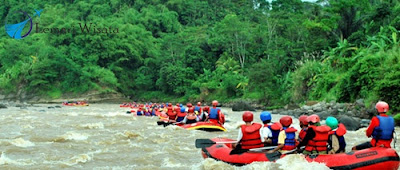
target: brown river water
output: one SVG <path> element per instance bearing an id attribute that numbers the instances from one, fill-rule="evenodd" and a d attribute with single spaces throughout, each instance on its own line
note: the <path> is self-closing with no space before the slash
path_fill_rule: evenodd
<path id="1" fill-rule="evenodd" d="M 277 169 L 290 170 L 312 170 L 329 169 L 324 164 L 314 163 L 309 163 L 300 155 L 294 154 L 279 160 L 275 163 L 265 162 L 256 162 L 246 166 L 238 167 L 210 159 L 203 159 L 200 149 L 195 148 L 195 140 L 201 138 L 225 137 L 236 139 L 238 131 L 237 127 L 242 123 L 241 118 L 242 112 L 232 112 L 230 108 L 222 108 L 228 121 L 225 125 L 227 132 L 208 132 L 192 130 L 187 130 L 174 126 L 157 126 L 158 117 L 139 117 L 126 114 L 127 108 L 121 108 L 116 104 L 92 104 L 87 107 L 75 107 L 67 106 L 60 108 L 47 109 L 48 107 L 57 105 L 39 105 L 25 109 L 10 107 L 6 109 L 0 109 L 0 152 L 0 169 L 126 169 L 144 170 L 153 169 L 192 169 L 196 170 L 209 169 L 242 169 L 273 170 Z M 365 135 L 365 128 L 355 131 L 350 131 L 345 135 L 347 144 L 347 152 L 354 145 L 370 140 Z M 260 111 L 256 111 L 255 116 L 255 121 L 261 123 L 259 117 Z M 294 119 L 293 127 L 300 129 L 298 120 Z M 273 121 L 279 121 L 280 115 L 273 115 Z M 400 135 L 400 128 L 396 127 L 396 132 Z M 400 146 L 395 149 L 400 153 Z"/>

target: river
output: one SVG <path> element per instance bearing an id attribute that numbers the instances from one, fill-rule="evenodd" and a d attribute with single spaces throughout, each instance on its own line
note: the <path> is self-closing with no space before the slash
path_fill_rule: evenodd
<path id="1" fill-rule="evenodd" d="M 121 108 L 116 104 L 92 104 L 87 107 L 78 107 L 64 106 L 60 108 L 47 108 L 55 105 L 40 105 L 23 109 L 12 107 L 5 109 L 0 109 L 1 130 L 0 137 L 0 169 L 137 169 L 142 170 L 155 169 L 236 169 L 268 169 L 301 170 L 306 168 L 310 170 L 317 169 L 329 169 L 323 164 L 306 162 L 301 155 L 294 154 L 279 160 L 275 163 L 255 163 L 245 166 L 237 167 L 221 162 L 202 158 L 200 149 L 195 148 L 195 140 L 201 138 L 225 137 L 236 139 L 238 131 L 237 127 L 242 123 L 241 118 L 242 112 L 232 112 L 230 108 L 222 108 L 223 113 L 227 113 L 226 119 L 230 121 L 225 124 L 228 132 L 210 132 L 187 130 L 174 126 L 165 127 L 156 125 L 157 117 L 139 117 L 126 114 L 127 108 Z M 370 140 L 365 136 L 365 128 L 355 131 L 350 131 L 345 135 L 347 143 L 347 152 L 354 145 Z M 260 122 L 259 117 L 260 112 L 254 112 L 256 122 Z M 294 127 L 299 129 L 299 121 L 294 118 Z M 273 115 L 273 121 L 279 121 L 280 115 Z M 400 129 L 396 126 L 396 132 L 400 135 Z M 400 153 L 400 146 L 395 149 Z"/>

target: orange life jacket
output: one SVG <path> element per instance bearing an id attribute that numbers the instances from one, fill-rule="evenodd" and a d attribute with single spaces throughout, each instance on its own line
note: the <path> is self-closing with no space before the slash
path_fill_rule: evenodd
<path id="1" fill-rule="evenodd" d="M 243 135 L 241 140 L 240 142 L 242 149 L 250 149 L 254 148 L 263 147 L 264 145 L 261 140 L 260 132 L 259 132 L 262 125 L 257 123 L 253 123 L 253 124 L 249 126 L 245 125 L 241 125 L 241 130 Z"/>
<path id="2" fill-rule="evenodd" d="M 329 132 L 331 129 L 330 127 L 325 125 L 320 126 L 316 126 L 312 125 L 307 128 L 311 128 L 313 129 L 315 133 L 315 137 L 311 140 L 309 140 L 307 145 L 305 148 L 305 150 L 310 152 L 312 151 L 316 151 L 320 152 L 321 151 L 327 151 L 327 145 L 329 137 Z"/>

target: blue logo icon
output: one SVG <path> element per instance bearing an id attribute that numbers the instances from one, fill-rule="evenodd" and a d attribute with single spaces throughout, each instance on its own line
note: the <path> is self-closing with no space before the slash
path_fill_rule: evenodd
<path id="1" fill-rule="evenodd" d="M 5 26 L 6 32 L 11 38 L 18 39 L 22 39 L 29 35 L 32 31 L 33 23 L 32 19 L 26 12 L 22 11 L 14 11 L 16 12 L 9 13 L 5 22 Z M 35 12 L 33 16 L 32 17 L 36 16 L 40 17 L 40 13 L 44 10 L 35 10 Z M 26 25 L 30 25 L 27 28 Z"/>

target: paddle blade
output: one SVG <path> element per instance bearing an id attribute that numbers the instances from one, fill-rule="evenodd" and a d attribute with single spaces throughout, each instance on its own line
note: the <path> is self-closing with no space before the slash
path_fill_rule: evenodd
<path id="1" fill-rule="evenodd" d="M 157 121 L 157 125 L 164 125 L 166 123 L 163 121 Z"/>
<path id="2" fill-rule="evenodd" d="M 217 143 L 209 139 L 196 139 L 195 144 L 196 148 L 202 148 L 209 147 Z"/>

